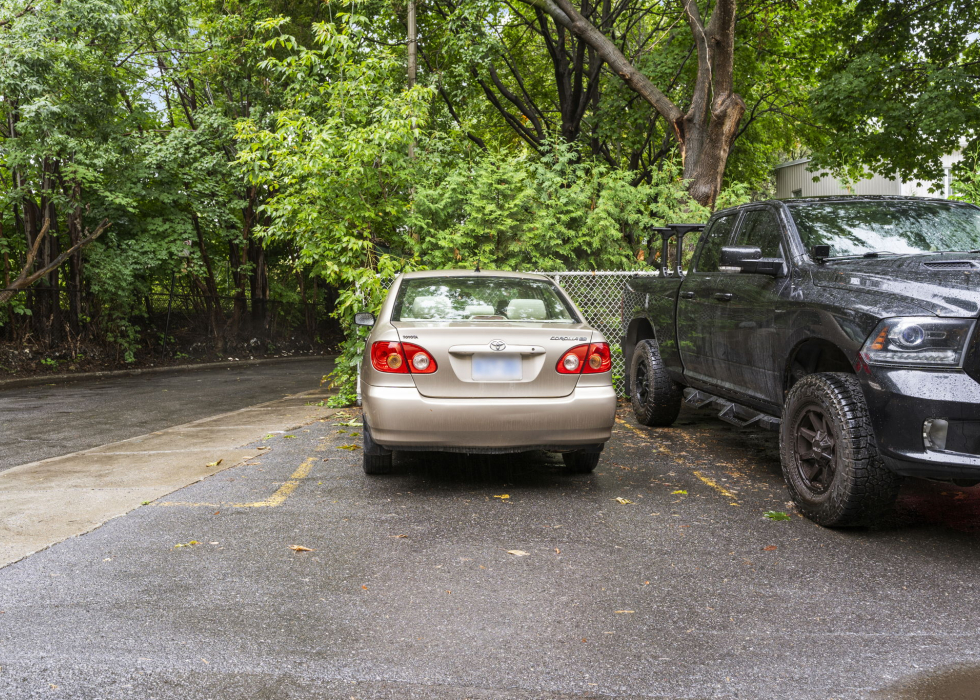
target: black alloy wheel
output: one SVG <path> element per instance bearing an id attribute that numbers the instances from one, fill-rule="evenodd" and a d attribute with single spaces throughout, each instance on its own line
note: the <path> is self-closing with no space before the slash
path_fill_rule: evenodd
<path id="1" fill-rule="evenodd" d="M 655 340 L 649 339 L 638 342 L 631 359 L 630 386 L 631 403 L 634 415 L 641 424 L 649 426 L 666 427 L 674 423 L 680 411 L 683 394 L 683 387 L 671 379 L 659 351 L 659 346 Z"/>
<path id="2" fill-rule="evenodd" d="M 795 462 L 802 482 L 813 494 L 823 494 L 830 488 L 836 474 L 836 440 L 829 420 L 823 408 L 817 403 L 808 404 L 798 415 L 794 430 L 796 437 Z"/>

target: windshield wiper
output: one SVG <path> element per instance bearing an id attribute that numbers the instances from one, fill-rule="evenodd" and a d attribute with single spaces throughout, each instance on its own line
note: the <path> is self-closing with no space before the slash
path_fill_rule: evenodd
<path id="1" fill-rule="evenodd" d="M 835 256 L 824 258 L 825 261 L 855 259 L 865 258 L 870 259 L 876 258 L 882 255 L 889 255 L 896 256 L 901 255 L 890 251 L 869 251 L 861 254 L 846 255 L 840 256 Z"/>

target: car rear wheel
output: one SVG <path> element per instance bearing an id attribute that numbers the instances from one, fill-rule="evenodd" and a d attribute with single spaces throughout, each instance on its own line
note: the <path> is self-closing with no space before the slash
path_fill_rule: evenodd
<path id="1" fill-rule="evenodd" d="M 670 378 L 660 354 L 657 342 L 653 339 L 640 341 L 635 348 L 631 363 L 631 383 L 630 390 L 633 413 L 637 420 L 644 425 L 664 427 L 674 423 L 679 413 L 684 389 Z"/>
<path id="2" fill-rule="evenodd" d="M 584 474 L 593 472 L 597 466 L 601 455 L 601 451 L 574 451 L 562 453 L 562 458 L 568 472 L 576 474 Z"/>
<path id="3" fill-rule="evenodd" d="M 888 470 L 878 454 L 866 402 L 857 377 L 842 373 L 819 373 L 806 376 L 793 386 L 786 399 L 780 430 L 780 452 L 783 474 L 794 501 L 804 515 L 818 524 L 828 527 L 843 527 L 872 524 L 886 513 L 897 497 L 901 477 Z"/>
<path id="4" fill-rule="evenodd" d="M 375 443 L 371 435 L 370 429 L 365 418 L 363 426 L 363 446 L 362 463 L 365 474 L 370 475 L 383 475 L 390 474 L 393 469 L 393 456 L 391 451 Z"/>

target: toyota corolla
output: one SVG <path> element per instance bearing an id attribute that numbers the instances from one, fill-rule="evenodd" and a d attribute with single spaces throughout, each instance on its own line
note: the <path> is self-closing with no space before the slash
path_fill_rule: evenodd
<path id="1" fill-rule="evenodd" d="M 543 275 L 453 270 L 407 273 L 397 277 L 377 318 L 369 313 L 357 314 L 357 324 L 373 326 L 363 353 L 360 382 L 364 419 L 363 469 L 370 475 L 391 472 L 393 451 L 444 451 L 491 454 L 537 450 L 560 452 L 569 472 L 586 473 L 593 471 L 614 424 L 616 396 L 611 380 L 611 352 L 605 338 L 588 324 L 564 291 Z"/>

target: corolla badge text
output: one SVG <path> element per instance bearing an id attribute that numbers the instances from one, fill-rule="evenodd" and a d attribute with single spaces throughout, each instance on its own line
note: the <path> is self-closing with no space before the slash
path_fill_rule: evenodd
<path id="1" fill-rule="evenodd" d="M 552 336 L 549 340 L 556 341 L 586 341 L 589 339 L 583 336 L 579 337 L 569 336 Z"/>

